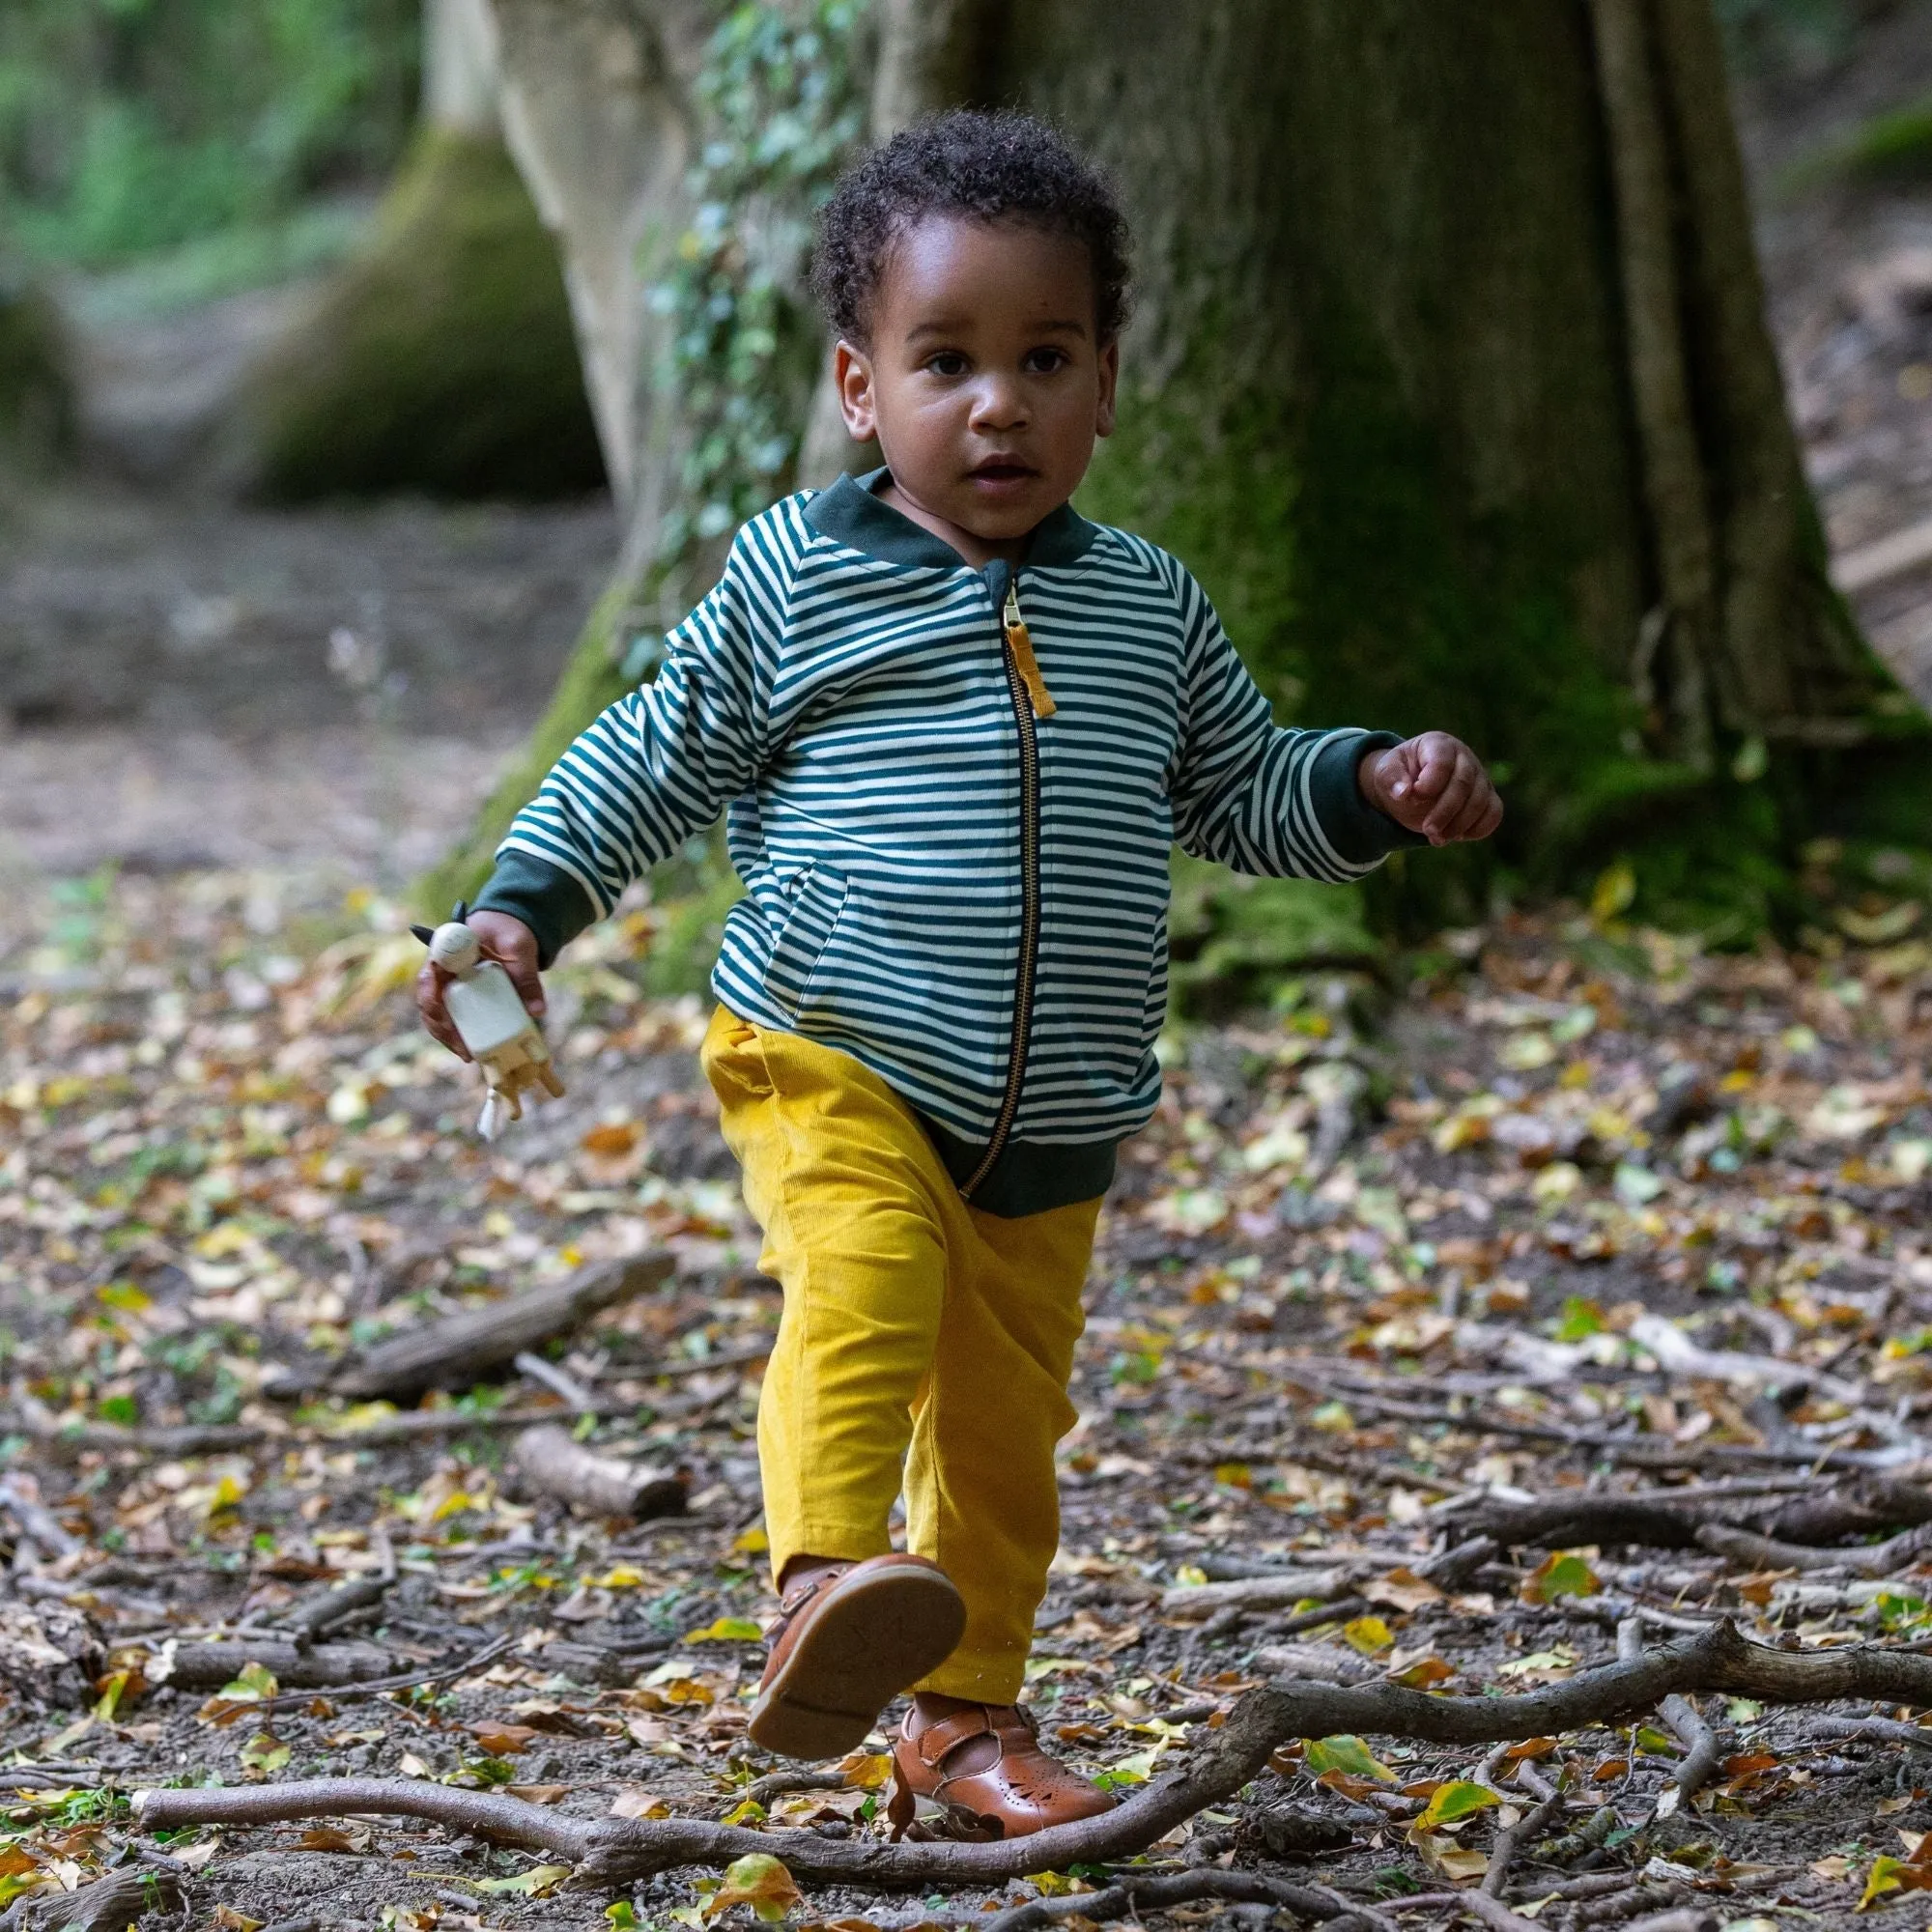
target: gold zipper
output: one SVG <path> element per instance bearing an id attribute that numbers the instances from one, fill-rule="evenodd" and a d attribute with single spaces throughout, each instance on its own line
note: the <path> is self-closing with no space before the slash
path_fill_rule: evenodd
<path id="1" fill-rule="evenodd" d="M 1014 1015 L 1006 1089 L 993 1131 L 980 1164 L 959 1190 L 968 1202 L 1005 1151 L 1017 1114 L 1027 1063 L 1037 972 L 1040 915 L 1039 865 L 1040 801 L 1038 751 L 1036 719 L 1053 715 L 1056 706 L 1042 680 L 1017 603 L 1016 580 L 1009 580 L 1004 613 L 1004 660 L 1019 740 L 1021 787 L 1022 928 L 1015 985 Z"/>
<path id="2" fill-rule="evenodd" d="M 1006 639 L 1012 662 L 1024 683 L 1034 717 L 1040 720 L 1054 715 L 1057 706 L 1046 686 L 1031 642 L 1030 634 L 1020 612 L 1015 577 L 1009 584 L 1003 618 Z"/>

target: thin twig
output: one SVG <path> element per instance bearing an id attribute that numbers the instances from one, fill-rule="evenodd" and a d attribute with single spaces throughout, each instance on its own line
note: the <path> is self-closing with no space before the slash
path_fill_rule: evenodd
<path id="1" fill-rule="evenodd" d="M 515 1634 L 502 1635 L 460 1662 L 429 1671 L 413 1670 L 357 1684 L 278 1693 L 252 1707 L 265 1713 L 306 1706 L 320 1696 L 334 1704 L 361 1701 L 389 1691 L 424 1689 L 468 1675 L 488 1666 L 517 1642 Z"/>
<path id="2" fill-rule="evenodd" d="M 1460 1911 L 1480 1918 L 1495 1932 L 1538 1932 L 1535 1922 L 1513 1912 L 1499 1899 L 1482 1890 L 1414 1894 L 1383 1902 L 1391 1910 L 1408 1911 L 1422 1909 Z"/>
<path id="3" fill-rule="evenodd" d="M 781 1771 L 759 1777 L 747 1787 L 734 1802 L 734 1805 L 750 1803 L 768 1807 L 771 1799 L 794 1793 L 834 1791 L 846 1788 L 847 1780 L 842 1772 L 825 1772 Z"/>
<path id="4" fill-rule="evenodd" d="M 1911 1748 L 1932 1751 L 1932 1728 L 1915 1723 L 1881 1718 L 1848 1719 L 1823 1717 L 1811 1720 L 1805 1730 L 1805 1736 L 1839 1740 L 1865 1739 L 1901 1745 Z"/>
<path id="5" fill-rule="evenodd" d="M 511 1365 L 527 1378 L 537 1382 L 558 1396 L 578 1414 L 596 1415 L 601 1405 L 595 1394 L 560 1368 L 527 1350 L 515 1354 Z"/>
<path id="6" fill-rule="evenodd" d="M 1032 1932 L 1071 1917 L 1105 1922 L 1144 1911 L 1160 1910 L 1208 1899 L 1268 1904 L 1321 1922 L 1356 1914 L 1361 1908 L 1321 1889 L 1291 1884 L 1255 1873 L 1208 1867 L 1166 1875 L 1131 1878 L 1099 1890 L 1033 1899 L 983 1921 L 984 1932 Z"/>
<path id="7" fill-rule="evenodd" d="M 1566 1797 L 1561 1777 L 1554 1787 L 1547 1787 L 1540 1803 L 1515 1825 L 1498 1833 L 1492 1850 L 1490 1863 L 1480 1886 L 1482 1892 L 1500 1897 L 1501 1888 L 1520 1848 L 1539 1835 L 1563 1808 Z M 1520 1767 L 1519 1778 L 1528 1767 Z"/>

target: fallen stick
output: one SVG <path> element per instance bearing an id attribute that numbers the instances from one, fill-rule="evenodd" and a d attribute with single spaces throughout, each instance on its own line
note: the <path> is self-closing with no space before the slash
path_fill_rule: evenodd
<path id="1" fill-rule="evenodd" d="M 1292 1607 L 1307 1599 L 1325 1604 L 1350 1590 L 1363 1573 L 1358 1566 L 1335 1566 L 1328 1569 L 1280 1573 L 1269 1577 L 1174 1587 L 1164 1591 L 1158 1604 L 1162 1615 L 1189 1620 L 1207 1617 L 1229 1607 L 1254 1612 Z"/>
<path id="2" fill-rule="evenodd" d="M 1498 1898 L 1479 1889 L 1466 1891 L 1417 1894 L 1383 1901 L 1387 1909 L 1403 1911 L 1422 1909 L 1458 1911 L 1479 1918 L 1495 1932 L 1539 1932 L 1535 1922 L 1512 1911 Z"/>
<path id="3" fill-rule="evenodd" d="M 688 1474 L 658 1469 L 593 1453 L 554 1423 L 524 1431 L 513 1446 L 510 1459 L 527 1487 L 563 1501 L 575 1509 L 601 1517 L 628 1517 L 639 1520 L 683 1513 L 688 1499 Z"/>
<path id="4" fill-rule="evenodd" d="M 1158 1605 L 1163 1615 L 1191 1618 L 1233 1608 L 1255 1613 L 1291 1607 L 1308 1598 L 1324 1605 L 1348 1594 L 1374 1594 L 1362 1588 L 1369 1579 L 1406 1566 L 1423 1579 L 1452 1586 L 1496 1554 L 1496 1544 L 1490 1536 L 1479 1534 L 1434 1557 L 1414 1560 L 1397 1551 L 1317 1570 L 1280 1571 L 1200 1584 L 1176 1586 L 1162 1592 Z"/>
<path id="5" fill-rule="evenodd" d="M 513 1799 L 401 1780 L 318 1779 L 257 1787 L 161 1789 L 133 1794 L 136 1816 L 148 1831 L 198 1824 L 247 1825 L 313 1816 L 397 1812 L 542 1847 L 577 1862 L 581 1883 L 616 1888 L 682 1864 L 720 1866 L 753 1853 L 778 1855 L 800 1881 L 880 1888 L 990 1885 L 1074 1863 L 1107 1863 L 1143 1851 L 1194 1814 L 1236 1794 L 1287 1741 L 1348 1734 L 1468 1746 L 1568 1732 L 1650 1711 L 1667 1696 L 1718 1691 L 1779 1704 L 1855 1699 L 1932 1705 L 1932 1658 L 1873 1646 L 1797 1654 L 1750 1643 L 1726 1620 L 1701 1635 L 1525 1693 L 1449 1698 L 1384 1682 L 1361 1688 L 1277 1682 L 1245 1692 L 1222 1725 L 1188 1752 L 1186 1766 L 1151 1781 L 1114 1810 L 1010 1841 L 889 1844 L 875 1839 L 826 1839 L 810 1831 L 764 1833 L 690 1818 L 569 1820 Z"/>
<path id="6" fill-rule="evenodd" d="M 48 1558 L 69 1555 L 82 1548 L 81 1542 L 64 1527 L 50 1510 L 29 1492 L 26 1484 L 15 1477 L 0 1481 L 0 1508 L 13 1517 L 23 1536 L 32 1543 Z"/>
<path id="7" fill-rule="evenodd" d="M 1673 1772 L 1673 1785 L 1679 1804 L 1690 1801 L 1717 1776 L 1720 1750 L 1716 1733 L 1685 1696 L 1671 1695 L 1660 1704 L 1660 1715 L 1686 1748 L 1686 1756 Z"/>
<path id="8" fill-rule="evenodd" d="M 1479 1886 L 1481 1891 L 1498 1897 L 1516 1857 L 1522 1845 L 1535 1839 L 1563 1809 L 1566 1800 L 1563 1776 L 1553 1786 L 1544 1785 L 1538 1804 L 1514 1825 L 1498 1833 L 1492 1849 L 1489 1866 Z M 1528 1767 L 1519 1767 L 1519 1780 L 1523 1782 L 1522 1772 Z"/>
<path id="9" fill-rule="evenodd" d="M 385 1677 L 330 1689 L 329 1701 L 334 1704 L 361 1701 L 394 1691 L 412 1691 L 431 1687 L 482 1670 L 513 1647 L 517 1637 L 507 1634 L 458 1662 L 426 1670 L 419 1667 Z M 313 1701 L 305 1693 L 280 1693 L 263 1701 L 259 1708 L 266 1712 L 298 1707 Z"/>
<path id="10" fill-rule="evenodd" d="M 1760 1569 L 1796 1569 L 1805 1571 L 1841 1569 L 1865 1577 L 1886 1577 L 1911 1566 L 1932 1548 L 1932 1525 L 1920 1525 L 1876 1545 L 1820 1548 L 1786 1543 L 1745 1530 L 1708 1523 L 1696 1533 L 1700 1545 L 1729 1559 Z"/>
<path id="11" fill-rule="evenodd" d="M 1672 1789 L 1658 1804 L 1656 1815 L 1661 1819 L 1671 1815 L 1709 1782 L 1718 1770 L 1719 1747 L 1715 1733 L 1685 1696 L 1673 1692 L 1660 1701 L 1659 1714 L 1686 1749 L 1686 1755 L 1672 1771 Z M 1619 1624 L 1617 1632 L 1618 1656 L 1621 1662 L 1639 1662 L 1643 1655 L 1643 1613 L 1637 1612 Z"/>
<path id="12" fill-rule="evenodd" d="M 1917 1456 L 1912 1449 L 1850 1450 L 1830 1447 L 1696 1443 L 1678 1447 L 1641 1435 L 1522 1421 L 1482 1414 L 1454 1412 L 1446 1406 L 1394 1399 L 1288 1368 L 1276 1369 L 1279 1379 L 1317 1396 L 1407 1422 L 1435 1425 L 1475 1436 L 1487 1435 L 1558 1444 L 1640 1467 L 1693 1469 L 1726 1464 L 1798 1466 L 1819 1471 L 1831 1468 L 1884 1471 Z"/>
<path id="13" fill-rule="evenodd" d="M 1321 1889 L 1292 1884 L 1256 1873 L 1209 1867 L 1170 1874 L 1128 1879 L 1097 1890 L 1033 1899 L 981 1921 L 983 1932 L 1036 1932 L 1071 1917 L 1100 1922 L 1210 1899 L 1231 1903 L 1264 1903 L 1321 1922 L 1357 1915 L 1362 1909 Z M 1361 1914 L 1369 1923 L 1381 1915 L 1369 1912 Z"/>
<path id="14" fill-rule="evenodd" d="M 234 1680 L 246 1665 L 257 1664 L 269 1671 L 282 1687 L 306 1690 L 333 1690 L 394 1674 L 401 1661 L 394 1652 L 363 1644 L 302 1645 L 291 1639 L 264 1637 L 177 1643 L 166 1676 L 153 1679 L 183 1690 L 216 1690 Z"/>
<path id="15" fill-rule="evenodd" d="M 1932 1729 L 1911 1722 L 1875 1717 L 1861 1719 L 1843 1719 L 1825 1717 L 1813 1720 L 1806 1728 L 1806 1737 L 1835 1740 L 1867 1740 L 1903 1745 L 1909 1748 L 1932 1751 Z"/>
<path id="16" fill-rule="evenodd" d="M 595 1314 L 653 1288 L 672 1271 L 674 1262 L 669 1255 L 654 1254 L 582 1267 L 563 1281 L 542 1286 L 482 1308 L 464 1311 L 382 1343 L 337 1370 L 327 1380 L 331 1391 L 363 1399 L 416 1393 L 431 1387 L 467 1387 L 556 1334 L 577 1328 Z"/>
<path id="17" fill-rule="evenodd" d="M 44 1903 L 40 1923 L 53 1932 L 121 1932 L 151 1911 L 182 1912 L 185 1904 L 182 1881 L 173 1870 L 120 1871 Z"/>
<path id="18" fill-rule="evenodd" d="M 527 1379 L 532 1380 L 555 1394 L 576 1413 L 597 1415 L 601 1405 L 596 1395 L 557 1366 L 528 1350 L 521 1350 L 512 1359 L 512 1366 Z"/>

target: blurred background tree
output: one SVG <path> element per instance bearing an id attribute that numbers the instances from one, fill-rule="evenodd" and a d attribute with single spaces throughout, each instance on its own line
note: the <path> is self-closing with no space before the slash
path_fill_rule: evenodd
<path id="1" fill-rule="evenodd" d="M 0 12 L 0 217 L 16 247 L 38 261 L 96 265 L 283 216 L 315 195 L 380 183 L 396 163 L 416 115 L 420 40 L 419 0 L 10 0 Z"/>

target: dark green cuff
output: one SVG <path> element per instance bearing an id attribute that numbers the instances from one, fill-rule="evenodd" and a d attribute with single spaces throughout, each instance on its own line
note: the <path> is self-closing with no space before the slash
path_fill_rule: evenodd
<path id="1" fill-rule="evenodd" d="M 1339 857 L 1351 866 L 1378 863 L 1393 850 L 1422 845 L 1428 841 L 1369 804 L 1361 792 L 1357 773 L 1362 759 L 1368 753 L 1391 748 L 1404 741 L 1389 731 L 1339 731 L 1317 755 L 1310 779 L 1310 801 L 1321 830 Z"/>
<path id="2" fill-rule="evenodd" d="M 492 876 L 470 910 L 505 913 L 523 922 L 537 938 L 540 968 L 547 971 L 564 945 L 596 921 L 596 910 L 584 889 L 563 869 L 525 852 L 511 850 L 498 853 Z"/>
<path id="3" fill-rule="evenodd" d="M 970 1198 L 970 1206 L 1002 1218 L 1019 1218 L 1099 1197 L 1107 1191 L 1115 1176 L 1119 1142 L 1113 1141 L 1066 1145 L 1041 1143 L 1011 1139 Z M 964 1183 L 979 1168 L 986 1147 L 956 1136 L 922 1112 L 916 1114 L 956 1186 Z"/>

